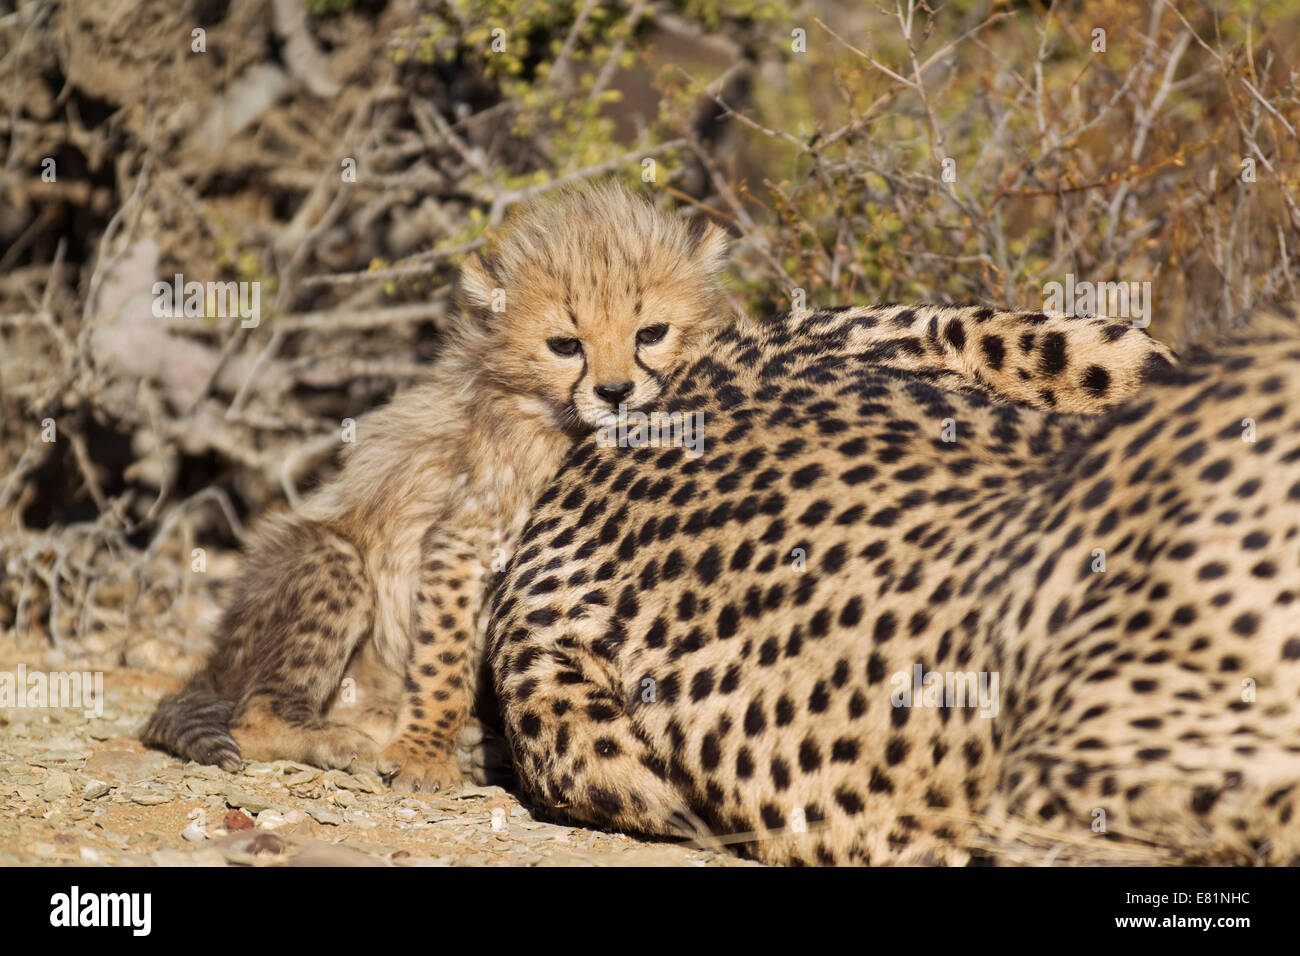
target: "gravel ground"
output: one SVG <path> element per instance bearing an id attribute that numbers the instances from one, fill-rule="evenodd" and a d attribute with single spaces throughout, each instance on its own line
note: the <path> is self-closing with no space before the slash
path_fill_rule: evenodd
<path id="1" fill-rule="evenodd" d="M 753 865 L 722 852 L 697 850 L 539 820 L 508 791 L 496 786 L 470 786 L 445 794 L 404 794 L 388 791 L 377 777 L 286 762 L 250 763 L 237 775 L 144 749 L 134 736 L 159 696 L 180 683 L 147 671 L 124 669 L 104 672 L 104 716 L 87 716 L 81 709 L 0 708 L 0 865 L 256 866 L 277 865 L 392 866 L 442 865 L 543 866 L 682 866 Z M 0 672 L 18 673 L 18 664 L 0 661 Z"/>

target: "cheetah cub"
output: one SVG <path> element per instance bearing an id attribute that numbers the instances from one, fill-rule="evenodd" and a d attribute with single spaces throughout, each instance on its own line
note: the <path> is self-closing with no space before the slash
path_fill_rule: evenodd
<path id="1" fill-rule="evenodd" d="M 691 360 L 711 332 L 730 321 L 716 284 L 726 252 L 726 234 L 711 222 L 675 220 L 615 185 L 565 192 L 557 200 L 536 202 L 514 217 L 492 254 L 471 257 L 461 271 L 457 317 L 426 380 L 360 420 L 338 477 L 318 490 L 296 513 L 270 517 L 257 534 L 215 637 L 211 658 L 180 692 L 165 698 L 141 734 L 144 742 L 233 772 L 243 757 L 258 760 L 289 759 L 327 767 L 374 766 L 396 789 L 430 790 L 458 783 L 456 742 L 470 708 L 480 648 L 478 619 L 492 570 L 502 568 L 538 494 L 552 478 L 575 438 L 606 423 L 620 404 L 637 409 L 655 401 L 669 371 Z"/>

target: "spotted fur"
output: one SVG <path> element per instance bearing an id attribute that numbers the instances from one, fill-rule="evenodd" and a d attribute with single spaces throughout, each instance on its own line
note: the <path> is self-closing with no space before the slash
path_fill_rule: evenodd
<path id="1" fill-rule="evenodd" d="M 621 403 L 633 408 L 654 401 L 668 372 L 692 359 L 709 332 L 727 323 L 716 282 L 725 250 L 726 234 L 706 220 L 689 223 L 667 215 L 622 189 L 609 185 L 536 202 L 520 211 L 499 243 L 462 269 L 458 314 L 428 378 L 361 419 L 338 478 L 324 485 L 299 511 L 262 522 L 205 665 L 182 691 L 163 700 L 141 734 L 144 742 L 233 771 L 242 759 L 294 759 L 324 766 L 376 766 L 398 789 L 433 790 L 459 782 L 456 743 L 469 712 L 481 655 L 479 619 L 489 579 L 509 553 L 534 501 L 578 435 L 591 430 Z"/>
<path id="2" fill-rule="evenodd" d="M 582 441 L 541 498 L 494 600 L 487 648 L 509 742 L 524 786 L 539 804 L 575 821 L 657 835 L 734 838 L 759 859 L 780 863 L 965 863 L 998 859 L 997 843 L 1031 831 L 1074 845 L 1138 847 L 1184 862 L 1295 862 L 1300 855 L 1300 700 L 1300 336 L 1291 317 L 1275 317 L 1172 366 L 1155 346 L 1110 356 L 1088 350 L 1151 341 L 1112 323 L 899 307 L 804 314 L 723 333 L 708 356 L 672 379 L 659 402 L 665 411 L 704 412 L 705 443 L 697 459 L 678 447 L 618 448 Z M 996 715 L 965 706 L 897 706 L 918 665 L 925 672 L 999 675 Z M 942 358 L 983 354 L 1001 361 L 962 368 Z M 1082 417 L 1089 399 L 1119 406 L 1101 419 Z M 901 340 L 871 342 L 879 328 L 901 330 Z"/>

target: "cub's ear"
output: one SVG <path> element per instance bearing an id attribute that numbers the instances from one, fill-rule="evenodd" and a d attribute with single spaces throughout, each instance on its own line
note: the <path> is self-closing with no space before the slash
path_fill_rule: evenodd
<path id="1" fill-rule="evenodd" d="M 720 272 L 726 261 L 730 239 L 726 231 L 706 216 L 697 216 L 687 225 L 694 255 L 709 273 Z"/>
<path id="2" fill-rule="evenodd" d="M 460 274 L 458 294 L 458 304 L 461 314 L 467 318 L 472 317 L 480 321 L 487 321 L 492 316 L 494 301 L 500 297 L 500 282 L 495 273 L 497 264 L 491 256 L 480 256 L 475 252 L 464 262 Z"/>

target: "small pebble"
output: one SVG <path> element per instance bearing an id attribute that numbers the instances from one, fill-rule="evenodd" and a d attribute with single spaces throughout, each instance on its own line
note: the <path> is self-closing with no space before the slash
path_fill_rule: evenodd
<path id="1" fill-rule="evenodd" d="M 73 790 L 71 776 L 63 771 L 49 774 L 42 792 L 42 799 L 48 802 L 54 802 L 70 796 Z"/>
<path id="2" fill-rule="evenodd" d="M 131 792 L 131 800 L 135 803 L 142 806 L 154 806 L 164 804 L 171 801 L 172 795 L 164 793 L 141 790 Z"/>
<path id="3" fill-rule="evenodd" d="M 279 811 L 272 809 L 266 809 L 257 814 L 256 821 L 257 828 L 265 830 L 273 830 L 282 826 L 286 823 L 286 819 Z"/>
<path id="4" fill-rule="evenodd" d="M 224 815 L 223 822 L 223 827 L 229 831 L 234 831 L 245 830 L 254 828 L 254 822 L 252 818 L 241 810 L 231 810 Z"/>
<path id="5" fill-rule="evenodd" d="M 343 816 L 323 805 L 313 805 L 308 807 L 308 812 L 315 821 L 321 824 L 337 826 L 341 825 L 345 822 Z"/>
<path id="6" fill-rule="evenodd" d="M 97 780 L 91 780 L 86 785 L 82 792 L 82 798 L 88 800 L 94 800 L 108 793 L 110 789 L 109 785 L 103 781 Z"/>
<path id="7" fill-rule="evenodd" d="M 192 822 L 183 829 L 181 833 L 182 837 L 187 841 L 196 843 L 201 842 L 208 837 L 204 828 L 197 820 Z"/>
<path id="8" fill-rule="evenodd" d="M 285 851 L 286 845 L 282 839 L 271 834 L 265 833 L 256 836 L 249 844 L 247 849 L 249 853 L 259 856 L 266 855 L 279 855 Z M 275 811 L 263 811 L 269 813 Z"/>
<path id="9" fill-rule="evenodd" d="M 252 814 L 257 814 L 272 807 L 271 803 L 262 797 L 233 786 L 229 786 L 223 792 L 229 807 L 240 808 Z"/>

